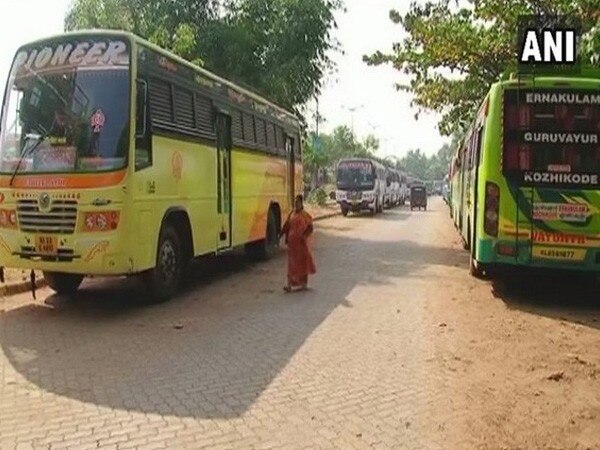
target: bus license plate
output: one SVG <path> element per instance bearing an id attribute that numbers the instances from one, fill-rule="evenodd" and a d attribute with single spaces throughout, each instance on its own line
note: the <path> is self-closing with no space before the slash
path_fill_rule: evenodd
<path id="1" fill-rule="evenodd" d="M 585 260 L 586 253 L 586 249 L 551 248 L 553 247 L 533 247 L 533 254 L 534 258 L 547 259 L 569 261 L 581 261 Z"/>
<path id="2" fill-rule="evenodd" d="M 57 237 L 51 236 L 37 236 L 36 241 L 36 253 L 44 255 L 56 255 L 58 248 L 58 241 Z"/>

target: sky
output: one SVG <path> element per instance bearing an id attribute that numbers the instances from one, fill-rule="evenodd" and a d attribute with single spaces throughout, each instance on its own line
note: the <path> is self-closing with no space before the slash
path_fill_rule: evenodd
<path id="1" fill-rule="evenodd" d="M 436 126 L 440 118 L 435 114 L 421 114 L 418 121 L 414 117 L 416 110 L 410 106 L 411 94 L 397 91 L 394 84 L 408 80 L 391 66 L 368 66 L 362 60 L 363 55 L 369 55 L 379 50 L 385 53 L 391 53 L 393 43 L 401 41 L 404 34 L 401 26 L 394 24 L 389 18 L 389 10 L 394 9 L 405 13 L 410 2 L 406 0 L 345 0 L 346 12 L 337 15 L 338 28 L 335 33 L 342 46 L 343 54 L 333 54 L 332 58 L 337 63 L 337 72 L 327 80 L 319 101 L 319 111 L 326 121 L 320 128 L 327 132 L 339 125 L 352 125 L 352 114 L 354 118 L 354 131 L 360 139 L 373 132 L 380 140 L 379 156 L 394 155 L 400 157 L 409 150 L 418 148 L 430 155 L 436 152 L 448 139 L 441 137 Z M 354 115 L 349 109 L 356 108 Z"/>
<path id="2" fill-rule="evenodd" d="M 377 155 L 382 157 L 393 155 L 400 157 L 409 150 L 419 148 L 429 155 L 435 153 L 446 140 L 440 136 L 436 126 L 439 117 L 433 114 L 422 114 L 418 121 L 414 119 L 415 109 L 410 107 L 411 94 L 396 91 L 394 84 L 404 80 L 399 72 L 388 66 L 371 67 L 362 62 L 362 56 L 378 50 L 390 53 L 393 43 L 402 40 L 402 28 L 389 20 L 389 10 L 395 8 L 404 12 L 410 3 L 405 0 L 345 0 L 346 10 L 337 15 L 338 29 L 333 33 L 341 44 L 343 52 L 333 53 L 332 57 L 337 67 L 336 72 L 325 80 L 325 86 L 319 100 L 319 111 L 326 121 L 320 125 L 320 130 L 328 132 L 338 125 L 353 125 L 357 137 L 362 138 L 371 133 L 379 137 L 381 147 Z M 63 19 L 72 0 L 0 0 L 0 85 L 3 91 L 13 57 L 17 47 L 27 42 L 63 32 Z M 353 114 L 348 109 L 357 108 Z"/>

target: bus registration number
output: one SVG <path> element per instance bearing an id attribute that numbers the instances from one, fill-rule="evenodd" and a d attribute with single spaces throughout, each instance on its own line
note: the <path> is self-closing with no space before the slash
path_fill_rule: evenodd
<path id="1" fill-rule="evenodd" d="M 533 247 L 533 256 L 537 258 L 546 259 L 560 260 L 579 261 L 584 261 L 586 254 L 586 249 L 566 249 L 562 248 L 540 247 Z"/>
<path id="2" fill-rule="evenodd" d="M 44 255 L 56 255 L 58 247 L 58 241 L 57 237 L 51 236 L 36 236 L 36 253 Z"/>

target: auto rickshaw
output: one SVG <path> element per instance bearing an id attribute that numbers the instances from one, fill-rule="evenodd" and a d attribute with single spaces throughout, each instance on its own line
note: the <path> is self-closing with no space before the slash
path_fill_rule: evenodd
<path id="1" fill-rule="evenodd" d="M 416 207 L 418 207 L 420 211 L 422 207 L 425 211 L 427 208 L 427 194 L 425 186 L 418 185 L 414 185 L 410 187 L 410 209 L 412 210 Z"/>

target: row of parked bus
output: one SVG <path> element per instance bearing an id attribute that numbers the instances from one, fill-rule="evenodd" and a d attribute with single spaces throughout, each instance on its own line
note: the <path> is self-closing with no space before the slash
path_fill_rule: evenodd
<path id="1" fill-rule="evenodd" d="M 455 155 L 449 171 L 450 189 L 448 200 L 451 214 L 469 252 L 471 273 L 475 276 L 489 275 L 501 267 L 533 267 L 597 273 L 600 269 L 600 70 L 583 68 L 580 74 L 511 75 L 492 85 Z"/>
<path id="2" fill-rule="evenodd" d="M 391 208 L 405 204 L 410 195 L 410 184 L 415 181 L 409 176 L 401 171 L 386 166 L 373 159 L 365 158 L 351 158 L 340 160 L 337 165 L 337 181 L 336 200 L 340 206 L 343 215 L 347 216 L 349 212 L 357 213 L 368 210 L 372 215 L 382 212 L 384 208 Z"/>

